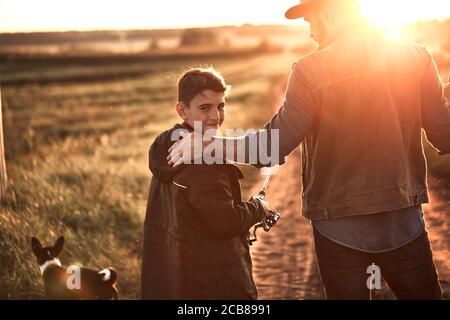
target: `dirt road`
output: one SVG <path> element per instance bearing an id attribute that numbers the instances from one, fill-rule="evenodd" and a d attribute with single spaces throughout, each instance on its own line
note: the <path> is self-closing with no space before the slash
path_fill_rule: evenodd
<path id="1" fill-rule="evenodd" d="M 267 190 L 267 200 L 281 213 L 282 217 L 276 227 L 267 233 L 259 230 L 258 235 L 259 240 L 254 244 L 252 251 L 255 280 L 258 286 L 261 299 L 320 299 L 324 298 L 319 275 L 315 259 L 311 225 L 301 214 L 300 183 L 300 163 L 299 154 L 297 151 L 289 157 L 287 164 L 272 177 Z M 253 194 L 257 194 L 265 177 L 261 177 L 261 184 L 256 185 Z"/>

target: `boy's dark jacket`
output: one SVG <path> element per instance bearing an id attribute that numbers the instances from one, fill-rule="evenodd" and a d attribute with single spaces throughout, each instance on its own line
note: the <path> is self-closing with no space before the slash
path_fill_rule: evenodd
<path id="1" fill-rule="evenodd" d="M 153 175 L 149 193 L 144 228 L 144 237 L 141 290 L 143 299 L 257 299 L 257 291 L 252 275 L 252 264 L 247 241 L 248 229 L 261 220 L 266 211 L 257 199 L 242 203 L 239 179 L 243 177 L 241 171 L 234 165 L 183 165 L 174 169 L 167 164 L 168 150 L 173 143 L 171 137 L 173 131 L 178 129 L 193 130 L 186 125 L 177 125 L 158 136 L 150 149 L 149 156 L 150 169 Z"/>

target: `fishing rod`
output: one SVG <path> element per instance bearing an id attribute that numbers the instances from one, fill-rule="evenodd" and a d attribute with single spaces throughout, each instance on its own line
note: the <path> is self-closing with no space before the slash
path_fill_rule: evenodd
<path id="1" fill-rule="evenodd" d="M 279 213 L 273 212 L 268 212 L 263 218 L 263 220 L 255 225 L 253 231 L 253 239 L 249 239 L 249 244 L 252 245 L 253 243 L 257 241 L 257 239 L 256 232 L 258 228 L 262 228 L 266 232 L 270 231 L 271 228 L 276 225 L 280 217 Z M 266 189 L 270 180 L 272 173 L 272 168 L 269 168 L 269 171 L 266 177 L 260 192 L 258 194 L 255 198 L 259 199 L 260 200 L 264 200 L 266 195 Z"/>
<path id="2" fill-rule="evenodd" d="M 266 193 L 265 195 L 265 191 L 270 180 L 271 176 L 271 172 L 269 170 L 269 174 L 266 177 L 263 185 L 261 190 L 256 197 L 257 198 L 261 200 L 264 200 Z"/>

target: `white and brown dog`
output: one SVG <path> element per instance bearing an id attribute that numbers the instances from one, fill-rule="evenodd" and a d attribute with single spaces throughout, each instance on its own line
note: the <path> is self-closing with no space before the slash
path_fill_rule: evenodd
<path id="1" fill-rule="evenodd" d="M 64 237 L 60 236 L 52 247 L 43 247 L 37 238 L 32 237 L 31 242 L 32 249 L 37 259 L 44 282 L 46 297 L 48 299 L 58 299 L 56 300 L 67 299 L 112 300 L 118 299 L 118 292 L 115 286 L 117 279 L 117 273 L 112 267 L 97 271 L 91 269 L 75 266 L 67 268 L 62 267 L 58 257 L 62 251 L 64 243 Z"/>

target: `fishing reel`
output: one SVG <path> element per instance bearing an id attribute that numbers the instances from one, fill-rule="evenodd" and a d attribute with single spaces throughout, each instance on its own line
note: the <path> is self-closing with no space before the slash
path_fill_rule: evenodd
<path id="1" fill-rule="evenodd" d="M 262 228 L 266 232 L 270 231 L 271 228 L 276 225 L 280 217 L 279 213 L 271 212 L 266 214 L 265 215 L 262 221 L 258 223 L 254 226 L 253 233 L 253 239 L 249 239 L 249 245 L 251 245 L 258 240 L 256 235 L 257 229 Z M 258 195 L 255 198 L 262 200 L 264 200 L 265 196 L 265 192 L 264 191 L 260 191 Z"/>

